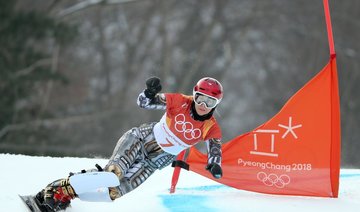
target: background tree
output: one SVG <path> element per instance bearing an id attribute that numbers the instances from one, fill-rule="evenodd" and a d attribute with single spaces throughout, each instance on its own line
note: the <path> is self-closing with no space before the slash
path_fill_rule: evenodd
<path id="1" fill-rule="evenodd" d="M 47 109 L 46 92 L 47 83 L 57 81 L 64 83 L 67 82 L 65 76 L 57 72 L 56 63 L 60 47 L 71 41 L 76 32 L 74 27 L 71 27 L 52 18 L 42 13 L 33 11 L 18 11 L 15 7 L 15 2 L 11 1 L 1 1 L 0 6 L 0 44 L 1 48 L 0 53 L 0 118 L 1 136 L 14 129 L 22 130 L 15 134 L 10 134 L 6 139 L 10 140 L 12 145 L 19 145 L 19 150 L 22 151 L 21 144 L 21 140 L 27 140 L 46 136 L 50 136 L 40 130 L 35 130 L 32 125 L 37 125 L 36 121 L 53 116 Z"/>
<path id="2" fill-rule="evenodd" d="M 10 23 L 8 18 L 20 14 L 36 14 L 50 21 L 48 26 L 42 26 L 43 37 L 36 39 L 31 32 L 35 27 L 20 30 L 6 37 L 7 33 L 0 33 L 1 51 L 1 95 L 10 96 L 13 102 L 4 99 L 1 108 L 8 116 L 1 117 L 0 140 L 0 151 L 5 152 L 78 156 L 94 156 L 108 157 L 119 137 L 127 130 L 142 123 L 159 120 L 162 112 L 142 110 L 136 106 L 136 98 L 144 86 L 145 79 L 154 74 L 162 79 L 164 91 L 191 94 L 193 85 L 200 77 L 209 76 L 217 78 L 223 83 L 226 92 L 222 103 L 215 112 L 223 129 L 224 142 L 240 134 L 250 131 L 275 115 L 292 95 L 321 70 L 328 60 L 329 55 L 322 1 L 300 0 L 285 1 L 281 0 L 115 0 L 108 1 L 96 0 L 59 0 L 48 1 L 44 0 L 24 1 L 19 0 L 14 3 L 2 3 L 2 14 L 9 14 L 0 20 L 0 31 L 14 28 L 39 19 L 24 18 L 19 24 Z M 358 91 L 359 83 L 359 34 L 360 2 L 356 0 L 342 1 L 329 0 L 338 61 L 342 124 L 342 165 L 360 166 L 359 154 L 360 144 L 357 140 L 360 136 L 360 120 Z M 29 51 L 28 44 L 38 56 L 25 63 L 20 60 Z M 27 83 L 8 84 L 10 75 L 23 76 L 19 80 L 28 79 Z M 69 26 L 76 25 L 78 34 L 70 45 L 62 43 L 75 32 Z M 19 45 L 24 51 L 20 54 L 12 54 L 7 45 L 14 46 Z M 16 61 L 17 68 L 3 68 L 4 61 Z M 64 75 L 69 83 L 65 85 L 55 80 Z M 20 86 L 28 94 L 20 97 Z M 21 36 L 20 42 L 14 39 Z"/>

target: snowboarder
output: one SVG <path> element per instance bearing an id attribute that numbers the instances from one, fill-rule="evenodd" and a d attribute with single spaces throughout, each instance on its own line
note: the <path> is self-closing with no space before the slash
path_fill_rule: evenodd
<path id="1" fill-rule="evenodd" d="M 171 164 L 179 153 L 201 141 L 205 141 L 207 145 L 208 155 L 208 163 L 205 168 L 211 173 L 213 177 L 218 179 L 222 177 L 221 158 L 221 130 L 216 120 L 213 116 L 213 112 L 223 97 L 223 87 L 216 79 L 208 77 L 200 79 L 194 87 L 192 96 L 184 95 L 180 93 L 159 93 L 162 89 L 160 79 L 156 77 L 152 77 L 146 80 L 146 89 L 138 95 L 137 103 L 141 108 L 150 109 L 160 109 L 167 110 L 159 122 L 153 123 L 143 124 L 128 131 L 120 138 L 107 165 L 103 169 L 99 166 L 95 169 L 80 172 L 75 174 L 71 173 L 69 177 L 57 180 L 48 185 L 35 196 L 35 199 L 42 211 L 56 211 L 63 210 L 69 206 L 72 199 L 83 196 L 89 197 L 94 201 L 111 201 L 122 196 L 136 188 L 146 180 L 155 170 L 163 168 Z M 119 186 L 107 188 L 99 193 L 99 188 L 96 192 L 92 190 L 87 191 L 85 195 L 80 195 L 77 191 L 77 185 L 71 181 L 71 177 L 75 175 L 81 176 L 83 173 L 95 172 L 99 171 L 110 172 L 114 173 L 119 181 Z"/>

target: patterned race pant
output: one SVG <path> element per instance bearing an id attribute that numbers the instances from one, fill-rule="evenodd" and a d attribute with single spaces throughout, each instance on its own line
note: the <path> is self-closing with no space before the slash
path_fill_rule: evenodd
<path id="1" fill-rule="evenodd" d="M 158 169 L 161 169 L 171 164 L 175 157 L 176 156 L 164 152 L 158 145 L 154 137 L 153 130 L 155 123 L 144 124 L 138 127 L 133 128 L 124 134 L 119 140 L 108 163 L 105 168 L 105 171 L 114 172 L 118 177 L 120 182 L 120 186 L 112 188 L 110 188 L 110 196 L 113 200 L 135 189 L 141 184 L 152 174 Z"/>

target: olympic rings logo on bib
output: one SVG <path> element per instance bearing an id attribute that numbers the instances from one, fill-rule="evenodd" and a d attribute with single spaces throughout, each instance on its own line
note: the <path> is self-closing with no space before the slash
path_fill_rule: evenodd
<path id="1" fill-rule="evenodd" d="M 175 126 L 174 126 L 177 132 L 183 133 L 184 138 L 188 140 L 191 140 L 200 138 L 201 134 L 201 130 L 197 128 L 194 129 L 194 127 L 192 123 L 190 122 L 186 122 L 184 114 L 177 114 L 179 115 L 175 116 Z"/>

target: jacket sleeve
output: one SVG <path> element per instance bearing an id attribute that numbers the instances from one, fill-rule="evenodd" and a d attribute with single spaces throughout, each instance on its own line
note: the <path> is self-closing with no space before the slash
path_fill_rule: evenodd
<path id="1" fill-rule="evenodd" d="M 214 138 L 206 140 L 207 147 L 208 153 L 208 164 L 212 164 L 215 163 L 221 166 L 222 155 L 221 146 L 221 140 L 219 139 L 215 139 Z"/>
<path id="2" fill-rule="evenodd" d="M 141 92 L 138 97 L 137 100 L 137 104 L 142 108 L 146 109 L 150 109 L 165 110 L 166 108 L 166 99 L 165 94 L 161 93 L 155 95 L 155 97 L 151 99 L 145 96 L 144 92 Z"/>

